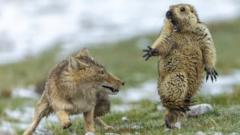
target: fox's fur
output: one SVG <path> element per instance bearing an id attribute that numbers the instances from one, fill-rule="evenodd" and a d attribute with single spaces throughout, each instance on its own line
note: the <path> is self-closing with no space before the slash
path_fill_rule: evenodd
<path id="1" fill-rule="evenodd" d="M 179 116 L 184 115 L 186 111 L 188 111 L 191 104 L 192 97 L 193 97 L 199 88 L 202 83 L 204 75 L 204 69 L 210 76 L 212 80 L 216 79 L 217 73 L 214 68 L 215 68 L 216 57 L 216 53 L 212 37 L 206 25 L 201 23 L 193 6 L 186 4 L 179 4 L 177 5 L 170 6 L 170 8 L 166 15 L 163 28 L 159 37 L 150 48 L 150 50 L 143 50 L 147 53 L 143 56 L 147 59 L 151 56 L 160 56 L 158 69 L 159 73 L 158 90 L 162 103 L 168 110 L 165 119 L 165 123 L 168 128 L 174 128 Z"/>
<path id="2" fill-rule="evenodd" d="M 98 63 L 91 57 L 86 49 L 82 49 L 80 52 L 73 56 L 71 56 L 66 60 L 64 60 L 54 67 L 50 73 L 45 85 L 45 89 L 37 105 L 34 117 L 32 123 L 26 130 L 23 135 L 31 135 L 35 130 L 38 124 L 43 117 L 47 116 L 51 113 L 55 113 L 59 119 L 60 122 L 63 128 L 67 128 L 71 126 L 71 122 L 68 115 L 83 113 L 84 117 L 85 124 L 85 128 L 86 132 L 95 132 L 94 124 L 94 120 L 102 125 L 106 128 L 112 128 L 105 123 L 98 117 L 103 115 L 110 110 L 110 102 L 108 98 L 108 94 L 117 93 L 120 86 L 124 84 L 122 81 L 107 71 L 102 65 Z"/>

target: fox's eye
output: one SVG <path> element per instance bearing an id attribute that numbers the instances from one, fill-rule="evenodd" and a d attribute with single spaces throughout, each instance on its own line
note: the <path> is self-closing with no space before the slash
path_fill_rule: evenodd
<path id="1" fill-rule="evenodd" d="M 183 7 L 181 7 L 180 10 L 181 12 L 185 12 L 185 8 Z"/>

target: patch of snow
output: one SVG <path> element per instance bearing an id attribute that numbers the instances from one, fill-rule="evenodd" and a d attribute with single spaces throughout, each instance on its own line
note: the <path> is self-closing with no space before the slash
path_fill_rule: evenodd
<path id="1" fill-rule="evenodd" d="M 17 88 L 13 89 L 12 96 L 16 98 L 25 98 L 38 99 L 39 97 L 39 95 L 34 91 L 34 87 L 30 87 L 28 88 Z"/>
<path id="2" fill-rule="evenodd" d="M 16 132 L 13 127 L 9 122 L 5 121 L 0 121 L 0 134 L 3 135 L 17 135 Z"/>
<path id="3" fill-rule="evenodd" d="M 202 21 L 225 20 L 239 16 L 239 1 L 233 0 L 223 0 L 220 2 L 217 0 L 209 0 L 207 2 L 188 0 L 163 1 L 157 0 L 104 0 L 59 0 L 55 1 L 51 0 L 0 0 L 0 7 L 0 64 L 4 64 L 17 61 L 36 54 L 53 46 L 59 44 L 63 44 L 64 52 L 68 52 L 80 47 L 87 46 L 92 43 L 107 42 L 111 42 L 132 37 L 138 35 L 155 32 L 159 32 L 166 12 L 168 9 L 169 5 L 180 3 L 189 3 L 195 6 Z"/>
<path id="4" fill-rule="evenodd" d="M 220 75 L 217 80 L 217 81 L 212 83 L 211 81 L 205 82 L 202 88 L 201 93 L 204 94 L 210 94 L 212 95 L 224 93 L 228 93 L 233 91 L 233 86 L 239 84 L 240 84 L 240 71 L 238 70 L 239 71 L 234 71 L 234 72 L 228 75 Z"/>
<path id="5" fill-rule="evenodd" d="M 130 102 L 135 102 L 145 99 L 154 100 L 152 101 L 157 101 L 159 100 L 159 96 L 157 90 L 157 83 L 154 81 L 149 81 L 145 83 L 144 83 L 138 87 L 134 88 L 130 88 L 124 91 L 121 91 L 116 98 L 118 98 L 122 99 L 122 101 L 127 103 Z"/>
<path id="6" fill-rule="evenodd" d="M 149 81 L 144 83 L 138 87 L 132 88 L 130 88 L 124 91 L 121 91 L 116 98 L 118 98 L 122 99 L 122 101 L 127 103 L 130 102 L 136 102 L 141 100 L 146 99 L 154 101 L 159 101 L 159 96 L 157 90 L 157 82 L 155 81 Z M 207 82 L 204 81 L 204 83 L 200 91 L 200 94 L 204 95 L 206 94 L 211 95 L 215 95 L 223 93 L 229 93 L 233 91 L 234 84 L 235 85 L 240 84 L 240 71 L 234 71 L 233 73 L 226 75 L 220 75 L 217 80 L 217 81 L 212 83 L 212 82 L 209 81 Z"/>

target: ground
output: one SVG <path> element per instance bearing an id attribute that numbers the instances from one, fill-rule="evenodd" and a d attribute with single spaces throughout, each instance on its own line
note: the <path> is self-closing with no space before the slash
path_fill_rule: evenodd
<path id="1" fill-rule="evenodd" d="M 196 96 L 196 103 L 209 103 L 213 105 L 215 111 L 196 118 L 189 118 L 183 123 L 182 128 L 170 131 L 167 131 L 163 125 L 163 119 L 164 111 L 157 108 L 161 103 L 149 100 L 143 100 L 132 104 L 137 107 L 126 112 L 114 112 L 105 116 L 103 119 L 107 122 L 112 124 L 116 129 L 111 133 L 126 134 L 130 133 L 133 134 L 153 135 L 164 134 L 185 134 L 183 135 L 194 134 L 199 131 L 214 135 L 215 132 L 221 132 L 225 134 L 236 133 L 240 133 L 240 85 L 234 87 L 235 91 L 229 94 L 222 94 L 214 96 L 204 96 L 200 95 Z M 94 47 L 90 47 L 90 52 L 97 60 L 106 65 L 107 69 L 115 74 L 125 81 L 126 85 L 123 89 L 123 91 L 129 88 L 137 86 L 149 80 L 153 80 L 157 79 L 157 58 L 151 58 L 147 63 L 141 58 L 142 54 L 141 50 L 152 43 L 156 39 L 158 35 L 155 33 L 147 35 L 135 37 L 131 39 L 114 43 L 104 44 L 98 45 Z M 54 47 L 39 55 L 40 56 L 29 57 L 25 60 L 17 63 L 5 65 L 0 65 L 0 119 L 11 121 L 17 121 L 14 119 L 7 117 L 5 109 L 8 108 L 13 109 L 28 105 L 33 107 L 37 101 L 27 98 L 18 98 L 10 96 L 14 87 L 26 87 L 35 84 L 44 79 L 51 67 L 58 61 L 59 47 Z M 238 45 L 240 41 L 240 20 L 238 19 L 230 22 L 214 23 L 209 25 L 216 45 L 218 60 L 216 68 L 221 75 L 230 73 L 232 71 L 240 68 L 240 63 L 239 54 L 240 46 Z M 67 135 L 71 132 L 75 132 L 78 134 L 83 134 L 83 128 L 82 119 L 80 118 L 74 120 L 73 125 L 69 130 L 62 130 L 59 124 L 48 123 L 46 127 L 57 135 Z M 97 134 L 103 134 L 107 132 L 97 127 Z M 124 101 L 114 99 L 113 104 L 120 104 Z M 23 132 L 22 130 L 18 130 L 19 134 Z M 125 118 L 128 120 L 121 120 Z"/>

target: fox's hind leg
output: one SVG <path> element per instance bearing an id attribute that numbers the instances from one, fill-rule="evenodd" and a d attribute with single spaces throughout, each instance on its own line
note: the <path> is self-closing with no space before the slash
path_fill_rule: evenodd
<path id="1" fill-rule="evenodd" d="M 104 122 L 100 117 L 105 115 L 105 114 L 110 112 L 111 103 L 110 102 L 109 97 L 107 93 L 103 91 L 99 91 L 97 94 L 97 100 L 94 111 L 94 117 L 95 123 L 99 125 L 100 126 L 104 127 L 105 130 L 112 130 L 113 128 L 113 127 Z"/>
<path id="2" fill-rule="evenodd" d="M 111 126 L 105 123 L 100 117 L 96 117 L 95 120 L 96 123 L 104 127 L 105 130 L 113 130 L 114 129 L 113 126 Z"/>
<path id="3" fill-rule="evenodd" d="M 23 135 L 32 135 L 32 134 L 35 130 L 37 127 L 39 123 L 43 117 L 48 115 L 51 111 L 50 106 L 49 108 L 49 104 L 45 96 L 44 97 L 44 94 L 38 103 L 35 111 L 35 115 L 34 116 L 31 124 L 25 131 Z"/>
<path id="4" fill-rule="evenodd" d="M 84 112 L 83 115 L 84 113 L 84 121 L 85 131 L 88 132 L 95 132 L 94 121 L 94 107 L 92 110 L 88 112 Z"/>

